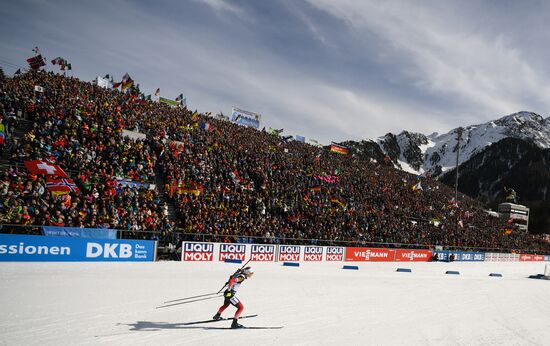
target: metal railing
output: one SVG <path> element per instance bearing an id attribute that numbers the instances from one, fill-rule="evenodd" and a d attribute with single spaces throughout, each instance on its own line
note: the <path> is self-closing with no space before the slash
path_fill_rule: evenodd
<path id="1" fill-rule="evenodd" d="M 143 230 L 137 231 L 121 229 L 115 229 L 117 232 L 117 239 L 124 239 L 156 240 L 161 247 L 172 245 L 179 248 L 182 241 L 233 243 L 249 244 L 247 243 L 262 244 L 314 245 L 320 246 L 364 247 L 398 249 L 417 249 L 467 251 L 502 253 L 541 253 L 540 251 L 521 249 L 455 246 L 436 244 L 405 243 L 387 242 L 349 241 L 322 239 L 312 239 L 285 237 L 246 236 L 241 234 L 213 234 L 184 232 L 180 229 L 176 229 L 172 231 L 159 231 Z M 42 225 L 32 225 L 0 224 L 0 233 L 9 234 L 42 235 Z"/>

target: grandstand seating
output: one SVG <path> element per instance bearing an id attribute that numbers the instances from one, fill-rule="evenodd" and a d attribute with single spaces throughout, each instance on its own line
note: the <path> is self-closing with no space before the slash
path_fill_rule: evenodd
<path id="1" fill-rule="evenodd" d="M 516 231 L 505 235 L 506 223 L 485 213 L 481 204 L 460 193 L 458 203 L 453 200 L 454 191 L 432 179 L 422 178 L 422 189 L 412 190 L 419 178 L 379 162 L 366 161 L 353 154 L 343 155 L 297 141 L 288 141 L 277 135 L 237 125 L 217 117 L 142 99 L 136 89 L 128 94 L 106 89 L 77 79 L 45 72 L 29 72 L 3 81 L 0 85 L 0 113 L 4 122 L 21 117 L 32 121 L 32 126 L 21 136 L 11 136 L 1 150 L 5 163 L 0 170 L 0 223 L 13 224 L 116 228 L 127 230 L 135 237 L 143 237 L 145 231 L 156 231 L 161 239 L 169 239 L 174 230 L 186 233 L 215 235 L 219 241 L 234 242 L 246 237 L 260 237 L 262 242 L 279 242 L 283 239 L 305 239 L 310 242 L 387 243 L 458 246 L 474 248 L 549 250 L 550 244 L 538 236 Z M 68 172 L 81 191 L 55 196 L 46 189 L 44 177 L 30 174 L 22 165 L 24 160 L 46 160 L 59 165 Z M 147 139 L 135 139 L 124 136 L 124 129 L 147 134 Z M 34 92 L 35 84 L 44 87 L 44 93 Z M 177 213 L 172 216 L 168 213 L 168 206 L 173 206 Z M 124 180 L 139 183 L 132 186 L 121 184 Z"/>

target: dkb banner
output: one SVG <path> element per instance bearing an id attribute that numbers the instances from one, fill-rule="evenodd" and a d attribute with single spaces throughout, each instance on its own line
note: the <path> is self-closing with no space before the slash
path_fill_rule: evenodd
<path id="1" fill-rule="evenodd" d="M 109 261 L 114 261 L 118 262 L 127 261 L 141 262 L 150 261 L 154 261 L 156 256 L 156 242 L 145 240 L 113 240 L 82 238 L 17 235 L 5 234 L 0 234 L 0 261 L 53 261 L 57 262 L 68 261 L 84 261 L 88 262 Z"/>

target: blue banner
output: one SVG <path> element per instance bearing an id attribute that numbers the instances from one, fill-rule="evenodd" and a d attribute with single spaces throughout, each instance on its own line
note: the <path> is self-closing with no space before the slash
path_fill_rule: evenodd
<path id="1" fill-rule="evenodd" d="M 65 237 L 32 236 L 24 235 L 0 234 L 0 261 L 51 261 L 58 262 L 73 261 L 96 262 L 104 261 L 125 262 L 150 262 L 155 260 L 155 253 L 156 245 L 154 241 L 144 240 L 112 240 Z"/>
<path id="2" fill-rule="evenodd" d="M 546 255 L 544 260 L 546 261 L 550 261 L 550 255 Z"/>
<path id="3" fill-rule="evenodd" d="M 138 188 L 142 187 L 146 189 L 150 189 L 150 184 L 148 183 L 144 183 L 132 181 L 124 180 L 117 180 L 117 186 L 120 185 L 124 187 L 134 188 Z"/>
<path id="4" fill-rule="evenodd" d="M 240 125 L 251 127 L 258 129 L 260 124 L 261 116 L 260 114 L 248 111 L 233 107 L 232 112 L 230 119 L 231 121 Z"/>
<path id="5" fill-rule="evenodd" d="M 443 251 L 437 250 L 432 252 L 437 255 L 439 261 L 448 261 L 450 254 L 454 254 L 454 261 L 485 261 L 485 253 L 479 252 L 471 252 L 449 251 Z"/>
<path id="6" fill-rule="evenodd" d="M 54 236 L 75 237 L 84 238 L 107 239 L 117 239 L 117 231 L 110 229 L 88 228 L 63 227 L 47 226 L 43 226 L 43 235 L 48 236 Z"/>

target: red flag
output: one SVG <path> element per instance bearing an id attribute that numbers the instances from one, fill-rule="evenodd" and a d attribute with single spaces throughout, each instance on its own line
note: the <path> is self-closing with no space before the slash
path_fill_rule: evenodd
<path id="1" fill-rule="evenodd" d="M 41 67 L 46 65 L 41 55 L 40 54 L 38 55 L 27 59 L 27 61 L 32 70 L 37 70 Z"/>
<path id="2" fill-rule="evenodd" d="M 50 191 L 55 194 L 67 194 L 71 192 L 77 192 L 78 194 L 79 190 L 75 183 L 69 178 L 60 178 L 46 177 L 46 188 Z"/>
<path id="3" fill-rule="evenodd" d="M 38 174 L 51 175 L 66 178 L 70 177 L 57 165 L 42 161 L 38 160 L 33 160 L 31 161 L 24 161 L 26 168 L 33 174 Z"/>

